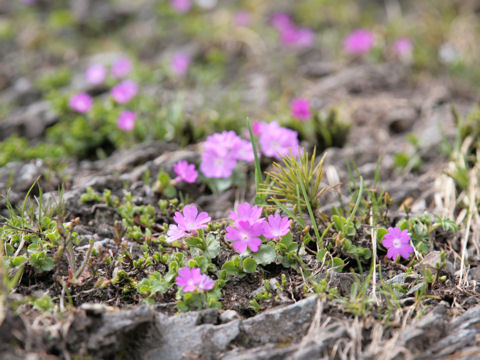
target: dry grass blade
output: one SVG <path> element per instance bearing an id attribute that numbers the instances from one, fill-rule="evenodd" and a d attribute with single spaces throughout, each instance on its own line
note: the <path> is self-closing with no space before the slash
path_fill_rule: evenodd
<path id="1" fill-rule="evenodd" d="M 3 322 L 5 318 L 6 314 L 6 307 L 7 287 L 5 283 L 4 284 L 4 280 L 6 276 L 6 270 L 4 266 L 3 241 L 2 243 L 0 240 L 0 327 Z"/>

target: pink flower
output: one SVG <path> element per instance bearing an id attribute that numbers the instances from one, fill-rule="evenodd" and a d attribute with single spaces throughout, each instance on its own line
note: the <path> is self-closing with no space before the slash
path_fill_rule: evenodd
<path id="1" fill-rule="evenodd" d="M 401 57 L 406 57 L 410 56 L 413 50 L 413 46 L 411 42 L 408 38 L 398 38 L 393 45 L 393 49 L 396 54 Z"/>
<path id="2" fill-rule="evenodd" d="M 136 83 L 130 80 L 125 80 L 116 85 L 111 89 L 110 93 L 116 102 L 120 104 L 126 104 L 137 94 L 138 90 Z"/>
<path id="3" fill-rule="evenodd" d="M 246 202 L 245 203 L 236 205 L 236 211 L 231 211 L 229 215 L 230 219 L 234 220 L 234 225 L 237 225 L 241 221 L 245 221 L 251 224 L 262 222 L 262 224 L 265 219 L 261 218 L 262 211 L 262 207 L 256 206 L 257 205 L 252 206 Z"/>
<path id="4" fill-rule="evenodd" d="M 237 162 L 235 158 L 230 154 L 224 152 L 224 151 L 209 150 L 203 152 L 201 160 L 200 169 L 205 176 L 209 178 L 227 178 L 231 176 L 236 166 Z"/>
<path id="5" fill-rule="evenodd" d="M 272 16 L 271 23 L 274 28 L 279 32 L 289 27 L 295 26 L 294 25 L 289 14 L 283 13 L 277 13 Z"/>
<path id="6" fill-rule="evenodd" d="M 234 146 L 237 141 L 239 137 L 237 135 L 234 131 L 224 131 L 221 133 L 216 133 L 208 137 L 204 143 L 204 149 L 208 151 L 216 149 L 227 153 L 231 152 L 233 150 Z"/>
<path id="7" fill-rule="evenodd" d="M 188 54 L 182 53 L 176 53 L 173 57 L 171 63 L 171 68 L 173 73 L 178 76 L 181 77 L 185 76 L 188 70 L 190 62 L 191 62 L 191 58 Z"/>
<path id="8" fill-rule="evenodd" d="M 252 252 L 257 252 L 261 244 L 261 240 L 259 237 L 263 232 L 263 223 L 256 223 L 252 224 L 248 221 L 239 221 L 236 228 L 228 225 L 227 229 L 226 239 L 233 242 L 233 248 L 241 254 L 247 250 L 247 246 Z"/>
<path id="9" fill-rule="evenodd" d="M 290 227 L 291 221 L 286 217 L 282 217 L 278 214 L 273 215 L 268 215 L 268 222 L 265 223 L 264 227 L 264 231 L 263 235 L 269 239 L 278 239 L 283 236 L 284 236 L 290 232 Z"/>
<path id="10" fill-rule="evenodd" d="M 174 166 L 174 171 L 177 175 L 178 176 L 176 180 L 177 181 L 184 181 L 188 183 L 194 183 L 198 176 L 198 174 L 195 168 L 195 164 L 190 164 L 186 161 L 178 161 Z"/>
<path id="11" fill-rule="evenodd" d="M 373 32 L 367 29 L 356 29 L 348 35 L 344 42 L 344 48 L 346 52 L 353 54 L 358 54 L 360 55 L 368 52 L 372 49 L 375 40 Z"/>
<path id="12" fill-rule="evenodd" d="M 211 219 L 206 212 L 202 212 L 198 215 L 198 209 L 193 205 L 186 205 L 183 210 L 183 214 L 179 212 L 175 212 L 174 220 L 178 225 L 171 224 L 169 227 L 165 241 L 170 243 L 188 236 L 192 234 L 196 233 L 196 230 L 202 229 L 207 227 L 207 224 Z"/>
<path id="13" fill-rule="evenodd" d="M 206 177 L 215 178 L 227 178 L 231 176 L 233 171 L 235 168 L 238 160 L 253 161 L 253 149 L 250 143 L 238 137 L 234 131 L 224 131 L 224 132 L 214 134 L 208 137 L 204 143 L 204 150 L 202 154 L 202 160 L 200 165 L 200 169 Z"/>
<path id="14" fill-rule="evenodd" d="M 289 14 L 283 13 L 277 13 L 272 17 L 271 22 L 272 26 L 279 32 L 281 39 L 282 43 L 287 46 L 294 48 L 302 48 L 312 46 L 315 40 L 315 36 L 314 32 L 309 29 L 297 27 L 293 22 Z"/>
<path id="15" fill-rule="evenodd" d="M 298 134 L 297 132 L 286 128 L 280 127 L 278 123 L 272 122 L 262 126 L 262 132 L 259 141 L 260 146 L 265 156 L 272 157 L 279 159 L 290 154 L 290 152 L 294 155 L 298 155 L 299 151 Z"/>
<path id="16" fill-rule="evenodd" d="M 91 66 L 87 69 L 85 73 L 85 77 L 88 83 L 93 84 L 102 84 L 105 79 L 107 74 L 107 70 L 105 66 L 100 64 L 96 64 Z"/>
<path id="17" fill-rule="evenodd" d="M 237 26 L 246 27 L 250 24 L 251 17 L 249 12 L 245 10 L 238 10 L 234 15 L 234 21 Z"/>
<path id="18" fill-rule="evenodd" d="M 167 236 L 165 240 L 166 242 L 171 243 L 175 241 L 179 240 L 189 235 L 182 229 L 180 229 L 177 225 L 171 224 L 167 232 Z"/>
<path id="19" fill-rule="evenodd" d="M 210 277 L 206 275 L 202 275 L 200 280 L 198 284 L 198 289 L 202 291 L 205 290 L 209 290 L 213 288 L 214 286 L 214 282 Z"/>
<path id="20" fill-rule="evenodd" d="M 248 162 L 253 162 L 254 158 L 253 147 L 250 141 L 244 140 L 240 138 L 238 138 L 235 142 L 232 150 L 236 160 L 242 160 Z"/>
<path id="21" fill-rule="evenodd" d="M 312 30 L 304 28 L 301 28 L 297 30 L 297 40 L 295 44 L 295 47 L 299 48 L 303 48 L 312 46 L 314 44 L 315 40 L 315 34 Z"/>
<path id="22" fill-rule="evenodd" d="M 262 126 L 265 124 L 259 121 L 254 121 L 251 127 L 252 131 L 253 134 L 258 136 L 259 135 L 261 134 Z"/>
<path id="23" fill-rule="evenodd" d="M 195 267 L 191 269 L 187 267 L 182 267 L 184 268 L 179 269 L 178 274 L 176 281 L 177 286 L 183 287 L 183 292 L 193 292 L 196 290 L 196 286 L 201 282 L 202 277 L 200 269 Z"/>
<path id="24" fill-rule="evenodd" d="M 207 228 L 207 224 L 211 219 L 206 212 L 202 212 L 198 215 L 198 209 L 193 205 L 186 205 L 183 210 L 183 214 L 179 212 L 175 212 L 174 221 L 178 224 L 178 228 L 186 232 L 192 232 L 201 229 Z"/>
<path id="25" fill-rule="evenodd" d="M 117 126 L 121 129 L 125 131 L 130 131 L 134 129 L 135 125 L 136 115 L 135 113 L 131 111 L 125 110 L 119 116 L 117 122 Z"/>
<path id="26" fill-rule="evenodd" d="M 126 76 L 131 72 L 132 66 L 131 62 L 128 58 L 124 57 L 119 59 L 113 64 L 112 69 L 112 74 L 114 78 L 122 78 Z"/>
<path id="27" fill-rule="evenodd" d="M 304 48 L 313 45 L 315 40 L 315 36 L 314 32 L 308 29 L 300 28 L 295 27 L 297 26 L 291 25 L 293 26 L 288 26 L 284 28 L 280 31 L 281 39 L 283 44 L 292 48 Z"/>
<path id="28" fill-rule="evenodd" d="M 174 11 L 175 11 L 178 13 L 185 13 L 189 11 L 191 9 L 192 5 L 191 0 L 170 0 L 170 4 Z"/>
<path id="29" fill-rule="evenodd" d="M 176 279 L 176 285 L 182 287 L 183 287 L 183 292 L 193 292 L 198 289 L 200 291 L 212 289 L 214 285 L 214 281 L 206 275 L 202 275 L 200 269 L 196 267 L 190 268 L 184 267 L 179 269 L 177 278 Z"/>
<path id="30" fill-rule="evenodd" d="M 405 259 L 409 259 L 410 255 L 414 250 L 410 243 L 410 237 L 407 230 L 402 230 L 397 227 L 388 227 L 388 233 L 384 237 L 382 244 L 384 247 L 388 249 L 387 253 L 387 257 L 393 260 L 395 260 L 399 255 Z"/>
<path id="31" fill-rule="evenodd" d="M 69 106 L 75 111 L 81 113 L 87 113 L 91 108 L 93 104 L 93 100 L 91 96 L 90 96 L 86 93 L 78 93 L 80 94 L 73 95 L 69 100 Z"/>
<path id="32" fill-rule="evenodd" d="M 295 98 L 291 103 L 291 112 L 292 116 L 302 121 L 311 118 L 310 105 L 308 100 L 307 99 L 299 98 Z"/>

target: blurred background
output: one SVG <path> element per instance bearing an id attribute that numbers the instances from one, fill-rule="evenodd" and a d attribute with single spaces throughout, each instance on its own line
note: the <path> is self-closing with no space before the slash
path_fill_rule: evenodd
<path id="1" fill-rule="evenodd" d="M 243 131 L 246 118 L 264 121 L 275 120 L 292 128 L 288 109 L 290 101 L 317 79 L 349 66 L 390 63 L 407 67 L 413 83 L 422 81 L 427 77 L 438 77 L 464 97 L 476 100 L 480 78 L 479 14 L 480 2 L 472 0 L 400 1 L 307 0 L 289 1 L 247 0 L 243 1 L 209 0 L 3 0 L 0 4 L 0 167 L 12 161 L 36 158 L 55 161 L 68 157 L 95 159 L 105 157 L 116 149 L 151 140 L 174 141 L 182 145 L 198 142 L 213 132 L 228 129 Z M 134 82 L 138 88 L 133 100 L 121 104 L 107 95 L 124 79 Z M 93 100 L 92 109 L 84 114 L 72 108 L 71 97 L 86 92 Z M 118 124 L 119 115 L 126 110 L 135 111 L 136 117 L 134 129 L 127 131 Z M 92 80 L 87 73 L 92 66 L 102 66 L 108 73 L 100 80 Z M 128 71 L 122 76 L 114 75 L 114 67 L 123 61 L 127 63 Z M 314 107 L 322 109 L 322 99 L 311 99 Z"/>

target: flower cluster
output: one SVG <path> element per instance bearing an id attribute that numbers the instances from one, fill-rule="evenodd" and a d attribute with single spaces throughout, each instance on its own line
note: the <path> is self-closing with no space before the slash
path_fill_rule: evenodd
<path id="1" fill-rule="evenodd" d="M 233 171 L 236 166 L 238 161 L 245 161 L 250 162 L 254 160 L 253 148 L 250 142 L 240 138 L 234 131 L 224 131 L 224 132 L 211 135 L 206 140 L 203 145 L 203 150 L 200 168 L 202 172 L 206 177 L 213 178 L 227 178 L 231 176 Z"/>
<path id="2" fill-rule="evenodd" d="M 373 32 L 367 29 L 356 29 L 349 34 L 344 41 L 344 50 L 348 53 L 352 54 L 361 55 L 366 53 L 370 51 L 374 45 L 375 39 Z"/>
<path id="3" fill-rule="evenodd" d="M 138 86 L 133 80 L 124 80 L 117 84 L 110 90 L 110 94 L 117 104 L 127 104 L 138 92 Z M 84 75 L 87 83 L 94 85 L 98 85 L 103 83 L 107 77 L 108 71 L 107 67 L 102 64 L 93 64 L 87 68 Z M 88 113 L 93 105 L 93 98 L 86 93 L 78 93 L 69 98 L 69 104 L 70 108 L 79 113 L 85 114 Z M 132 63 L 127 57 L 121 57 L 114 62 L 111 67 L 111 74 L 113 78 L 120 79 L 129 75 L 132 69 Z M 124 131 L 129 131 L 133 130 L 135 126 L 136 114 L 128 110 L 121 112 L 117 120 L 117 126 Z"/>
<path id="4" fill-rule="evenodd" d="M 195 168 L 195 164 L 190 164 L 186 161 L 180 161 L 175 164 L 173 169 L 177 176 L 177 177 L 174 182 L 186 181 L 184 182 L 190 183 L 194 183 L 198 177 L 198 173 Z"/>
<path id="5" fill-rule="evenodd" d="M 170 5 L 175 12 L 180 13 L 185 13 L 189 11 L 191 11 L 190 10 L 192 6 L 192 1 L 190 0 L 170 0 Z"/>
<path id="6" fill-rule="evenodd" d="M 271 22 L 280 35 L 282 43 L 287 46 L 293 48 L 302 48 L 309 47 L 314 44 L 315 39 L 315 35 L 313 31 L 309 29 L 297 27 L 293 22 L 291 18 L 288 14 L 282 13 L 276 13 L 272 18 Z"/>
<path id="7" fill-rule="evenodd" d="M 188 70 L 191 60 L 191 56 L 185 53 L 179 52 L 174 55 L 172 59 L 170 64 L 172 73 L 179 77 L 184 77 L 186 74 Z"/>
<path id="8" fill-rule="evenodd" d="M 248 203 L 238 204 L 235 211 L 230 212 L 229 216 L 234 222 L 233 226 L 227 227 L 226 239 L 233 242 L 232 246 L 237 252 L 241 253 L 245 252 L 248 248 L 253 252 L 257 252 L 262 242 L 260 236 L 270 239 L 279 239 L 289 233 L 291 221 L 286 217 L 282 217 L 278 214 L 268 216 L 268 220 L 261 217 L 262 211 L 262 207 L 258 206 L 252 206 Z"/>
<path id="9" fill-rule="evenodd" d="M 88 83 L 95 85 L 97 85 L 103 83 L 107 75 L 107 69 L 104 65 L 100 64 L 94 64 L 87 69 L 85 73 L 85 77 Z"/>
<path id="10" fill-rule="evenodd" d="M 120 115 L 117 121 L 117 126 L 121 129 L 125 131 L 129 131 L 133 130 L 135 125 L 136 115 L 134 112 L 128 110 L 124 110 Z"/>
<path id="11" fill-rule="evenodd" d="M 292 100 L 291 105 L 291 112 L 292 116 L 301 121 L 303 121 L 307 120 L 311 118 L 310 105 L 309 101 L 306 99 L 300 98 L 296 98 Z"/>
<path id="12" fill-rule="evenodd" d="M 75 111 L 79 113 L 86 113 L 90 110 L 93 105 L 93 100 L 91 96 L 86 93 L 78 93 L 80 94 L 73 95 L 69 100 L 69 106 Z"/>
<path id="13" fill-rule="evenodd" d="M 269 123 L 260 123 L 256 125 L 257 129 L 256 130 L 259 134 L 259 144 L 263 154 L 268 157 L 272 157 L 279 159 L 290 154 L 290 153 L 295 156 L 299 154 L 299 149 L 298 134 L 296 131 L 282 127 L 276 122 Z"/>
<path id="14" fill-rule="evenodd" d="M 407 230 L 402 230 L 397 227 L 389 227 L 386 235 L 385 233 L 382 243 L 383 246 L 388 249 L 387 253 L 387 257 L 393 260 L 395 260 L 399 255 L 405 259 L 409 259 L 410 255 L 414 250 L 410 242 L 410 237 Z"/>
<path id="15" fill-rule="evenodd" d="M 393 52 L 401 58 L 408 58 L 411 56 L 413 49 L 413 45 L 411 41 L 407 38 L 403 37 L 405 38 L 400 38 L 395 41 L 393 45 Z"/>
<path id="16" fill-rule="evenodd" d="M 102 64 L 92 64 L 85 72 L 85 78 L 88 83 L 95 85 L 101 84 L 105 81 L 108 71 L 106 66 Z M 130 60 L 125 57 L 121 57 L 115 61 L 112 65 L 111 69 L 111 73 L 113 78 L 118 79 L 126 77 L 131 72 L 132 68 L 132 64 Z"/>
<path id="17" fill-rule="evenodd" d="M 130 73 L 132 69 L 132 65 L 131 61 L 127 58 L 126 57 L 122 57 L 117 60 L 112 66 L 112 76 L 117 79 L 123 78 L 130 74 Z"/>
<path id="18" fill-rule="evenodd" d="M 136 83 L 130 80 L 125 80 L 116 85 L 112 88 L 110 93 L 113 98 L 117 103 L 121 104 L 125 104 L 129 102 L 138 92 L 138 88 Z"/>
<path id="19" fill-rule="evenodd" d="M 205 290 L 211 290 L 214 286 L 214 282 L 209 276 L 202 274 L 200 269 L 196 267 L 190 268 L 184 267 L 179 269 L 177 278 L 176 279 L 176 285 L 183 288 L 183 292 L 193 292 L 196 290 L 202 291 Z"/>
<path id="20" fill-rule="evenodd" d="M 177 225 L 170 225 L 167 234 L 166 241 L 170 243 L 183 238 L 196 234 L 196 231 L 207 227 L 207 224 L 211 219 L 206 212 L 202 212 L 199 214 L 196 206 L 192 205 L 186 205 L 183 210 L 183 214 L 179 212 L 175 212 L 174 220 Z"/>

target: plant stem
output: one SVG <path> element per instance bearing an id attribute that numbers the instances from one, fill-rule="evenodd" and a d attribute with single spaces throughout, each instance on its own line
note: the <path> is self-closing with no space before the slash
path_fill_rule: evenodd
<path id="1" fill-rule="evenodd" d="M 314 230 L 317 240 L 318 243 L 320 243 L 320 236 L 316 222 L 310 203 L 307 194 L 305 187 L 302 180 L 300 178 L 299 181 L 302 191 L 305 201 Z M 323 248 L 323 243 L 322 246 Z"/>

